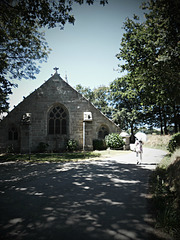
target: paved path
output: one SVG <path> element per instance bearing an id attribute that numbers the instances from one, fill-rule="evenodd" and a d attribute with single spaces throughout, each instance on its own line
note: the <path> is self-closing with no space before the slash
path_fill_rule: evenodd
<path id="1" fill-rule="evenodd" d="M 96 161 L 85 161 L 76 163 L 56 164 L 32 164 L 18 163 L 0 164 L 0 239 L 29 240 L 98 240 L 155 240 L 170 239 L 161 235 L 151 227 L 151 217 L 148 212 L 147 208 L 148 198 L 147 192 L 148 182 L 148 177 L 152 170 L 164 155 L 164 151 L 145 149 L 143 156 L 143 162 L 141 166 L 136 164 L 135 153 L 132 153 L 118 157 L 108 158 Z"/>

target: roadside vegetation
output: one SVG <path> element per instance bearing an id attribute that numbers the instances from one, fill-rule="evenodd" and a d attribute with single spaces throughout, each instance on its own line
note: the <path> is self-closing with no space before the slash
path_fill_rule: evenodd
<path id="1" fill-rule="evenodd" d="M 172 136 L 167 144 L 167 136 L 157 136 L 159 137 L 164 138 L 159 145 L 161 149 L 168 149 L 169 151 L 168 153 L 160 163 L 156 169 L 151 176 L 150 181 L 150 192 L 152 195 L 152 208 L 153 212 L 156 222 L 156 227 L 159 228 L 168 233 L 175 239 L 180 239 L 180 132 Z M 148 143 L 156 146 L 156 148 L 158 144 L 154 143 Z M 162 143 L 166 143 L 163 148 Z"/>
<path id="2" fill-rule="evenodd" d="M 147 137 L 147 142 L 145 142 L 144 147 L 153 148 L 165 150 L 167 150 L 167 147 L 171 138 L 171 135 L 160 135 L 152 134 L 148 134 Z"/>

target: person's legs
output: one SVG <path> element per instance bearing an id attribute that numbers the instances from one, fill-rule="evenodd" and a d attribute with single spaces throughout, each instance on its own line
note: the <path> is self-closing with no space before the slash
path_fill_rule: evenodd
<path id="1" fill-rule="evenodd" d="M 142 160 L 142 152 L 139 152 L 139 164 L 141 164 Z"/>
<path id="2" fill-rule="evenodd" d="M 139 153 L 137 152 L 136 151 L 136 156 L 137 164 L 139 164 L 139 160 L 138 157 Z"/>

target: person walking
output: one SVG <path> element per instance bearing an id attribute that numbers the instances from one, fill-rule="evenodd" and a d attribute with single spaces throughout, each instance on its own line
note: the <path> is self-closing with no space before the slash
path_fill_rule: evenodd
<path id="1" fill-rule="evenodd" d="M 137 160 L 137 164 L 141 164 L 142 160 L 142 155 L 143 151 L 142 144 L 143 144 L 141 138 L 139 141 L 136 137 L 135 146 L 136 156 Z"/>

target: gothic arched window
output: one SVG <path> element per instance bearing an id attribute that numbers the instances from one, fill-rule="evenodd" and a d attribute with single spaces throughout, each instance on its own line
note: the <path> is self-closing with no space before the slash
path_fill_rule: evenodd
<path id="1" fill-rule="evenodd" d="M 65 110 L 62 106 L 54 106 L 50 111 L 48 115 L 48 133 L 51 134 L 67 134 L 67 114 Z"/>
<path id="2" fill-rule="evenodd" d="M 13 140 L 11 141 L 15 140 L 18 140 L 18 132 L 16 127 L 13 126 L 9 128 L 8 135 L 8 140 Z"/>
<path id="3" fill-rule="evenodd" d="M 98 139 L 104 139 L 106 135 L 110 134 L 109 133 L 108 127 L 104 125 L 103 125 L 99 128 L 98 135 Z"/>

